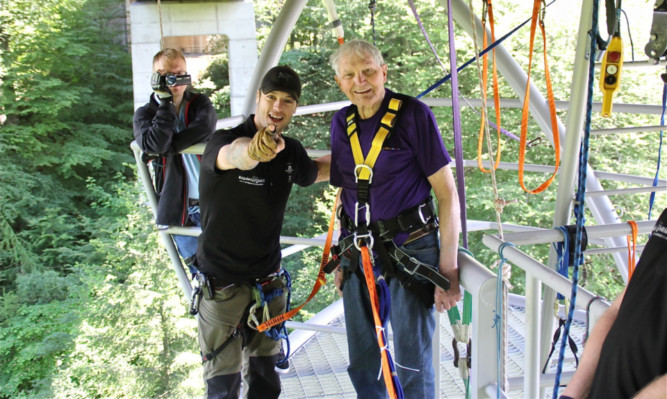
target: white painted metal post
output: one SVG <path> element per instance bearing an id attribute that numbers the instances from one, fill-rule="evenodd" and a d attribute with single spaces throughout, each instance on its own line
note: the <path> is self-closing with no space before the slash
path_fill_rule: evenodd
<path id="1" fill-rule="evenodd" d="M 539 383 L 541 367 L 540 366 L 540 346 L 539 342 L 540 334 L 540 326 L 541 282 L 532 275 L 527 273 L 525 287 L 525 301 L 526 309 L 525 318 L 526 331 L 524 353 L 524 399 L 534 399 L 538 397 L 540 385 Z"/>
<path id="2" fill-rule="evenodd" d="M 255 108 L 255 94 L 258 90 L 261 79 L 266 71 L 278 63 L 283 51 L 288 38 L 292 31 L 294 26 L 307 2 L 307 0 L 286 0 L 274 24 L 262 50 L 257 64 L 253 73 L 245 100 L 243 110 L 245 116 L 252 114 Z"/>
<path id="3" fill-rule="evenodd" d="M 158 230 L 169 256 L 186 299 L 190 298 L 192 290 L 190 281 L 185 271 L 179 255 L 176 249 L 173 241 L 169 233 L 164 230 Z M 131 144 L 139 174 L 154 215 L 157 215 L 157 197 L 151 179 L 150 173 L 146 165 L 141 158 L 142 151 L 134 140 Z"/>
<path id="4" fill-rule="evenodd" d="M 485 391 L 485 386 L 496 383 L 498 379 L 498 372 L 495 360 L 497 346 L 503 344 L 497 342 L 495 332 L 493 327 L 495 311 L 496 285 L 494 274 L 476 260 L 463 252 L 459 252 L 458 257 L 459 272 L 461 284 L 473 296 L 472 307 L 472 357 L 470 373 L 470 390 L 472 399 L 489 397 Z"/>

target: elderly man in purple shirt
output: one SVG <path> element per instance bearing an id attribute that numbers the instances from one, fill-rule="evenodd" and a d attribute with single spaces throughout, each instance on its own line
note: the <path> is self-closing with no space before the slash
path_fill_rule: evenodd
<path id="1" fill-rule="evenodd" d="M 339 47 L 330 60 L 335 73 L 335 81 L 353 104 L 340 110 L 333 117 L 331 129 L 332 158 L 330 176 L 331 185 L 342 187 L 342 208 L 339 212 L 341 236 L 334 254 L 339 256 L 340 264 L 336 272 L 336 284 L 343 293 L 350 362 L 348 372 L 359 398 L 386 398 L 387 388 L 378 375 L 381 365 L 381 355 L 359 253 L 359 243 L 372 248 L 376 281 L 388 282 L 388 294 L 382 299 L 392 306 L 387 316 L 392 326 L 397 375 L 406 398 L 435 398 L 431 342 L 435 327 L 434 306 L 440 312 L 455 306 L 461 295 L 458 276 L 457 253 L 460 231 L 459 201 L 450 165 L 451 159 L 445 147 L 432 111 L 420 101 L 385 89 L 387 68 L 378 49 L 366 41 L 352 40 Z M 371 158 L 379 151 L 376 161 L 360 162 Z M 432 201 L 431 190 L 435 194 L 437 205 Z"/>

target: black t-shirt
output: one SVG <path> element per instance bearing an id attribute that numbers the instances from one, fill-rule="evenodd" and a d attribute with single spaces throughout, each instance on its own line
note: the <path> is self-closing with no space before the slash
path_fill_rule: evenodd
<path id="1" fill-rule="evenodd" d="M 630 398 L 656 378 L 667 373 L 667 209 L 665 209 L 656 223 L 651 236 L 642 254 L 630 281 L 620 307 L 617 318 L 612 326 L 602 347 L 598 365 L 591 388 L 589 398 L 610 399 L 625 399 Z"/>
<path id="2" fill-rule="evenodd" d="M 253 114 L 242 124 L 229 130 L 218 131 L 211 136 L 202 158 L 199 184 L 202 230 L 197 251 L 197 260 L 201 271 L 225 281 L 236 282 L 263 277 L 275 271 L 280 266 L 281 250 L 279 241 L 286 205 L 293 183 L 303 186 L 311 185 L 317 177 L 317 167 L 298 140 L 283 136 L 286 148 L 269 162 L 261 162 L 253 169 L 247 171 L 236 169 L 222 171 L 216 168 L 215 163 L 219 150 L 239 137 L 252 137 L 256 132 Z"/>

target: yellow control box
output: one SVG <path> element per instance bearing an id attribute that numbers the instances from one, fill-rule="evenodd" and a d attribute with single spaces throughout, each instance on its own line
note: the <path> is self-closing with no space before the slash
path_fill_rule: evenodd
<path id="1" fill-rule="evenodd" d="M 602 61 L 600 80 L 600 88 L 603 94 L 602 111 L 602 117 L 611 117 L 613 93 L 617 91 L 620 85 L 621 74 L 623 59 L 623 44 L 620 36 L 613 36 L 608 46 Z"/>

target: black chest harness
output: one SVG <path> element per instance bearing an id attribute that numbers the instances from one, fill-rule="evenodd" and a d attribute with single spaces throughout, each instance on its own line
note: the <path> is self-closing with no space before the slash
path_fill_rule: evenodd
<path id="1" fill-rule="evenodd" d="M 344 270 L 344 281 L 353 273 L 360 273 L 359 263 L 360 245 L 364 245 L 374 250 L 384 266 L 383 274 L 387 280 L 394 277 L 406 288 L 416 293 L 428 307 L 432 306 L 434 284 L 447 291 L 450 286 L 449 281 L 437 271 L 437 267 L 428 265 L 407 254 L 396 245 L 393 240 L 399 233 L 409 233 L 405 244 L 425 236 L 438 229 L 438 220 L 432 198 L 428 197 L 420 204 L 401 213 L 395 218 L 370 222 L 370 214 L 369 193 L 373 175 L 373 167 L 399 116 L 403 105 L 410 97 L 398 94 L 389 103 L 388 110 L 382 118 L 379 130 L 374 137 L 368 154 L 365 158 L 358 138 L 358 115 L 356 106 L 351 105 L 346 116 L 347 132 L 356 166 L 355 173 L 357 188 L 357 199 L 353 217 L 345 213 L 341 206 L 337 212 L 342 228 L 352 233 L 331 248 L 331 259 L 324 269 L 329 274 L 340 264 L 341 256 L 350 257 L 350 267 Z M 360 220 L 361 212 L 364 212 L 364 219 Z M 423 279 L 414 279 L 418 275 Z"/>

